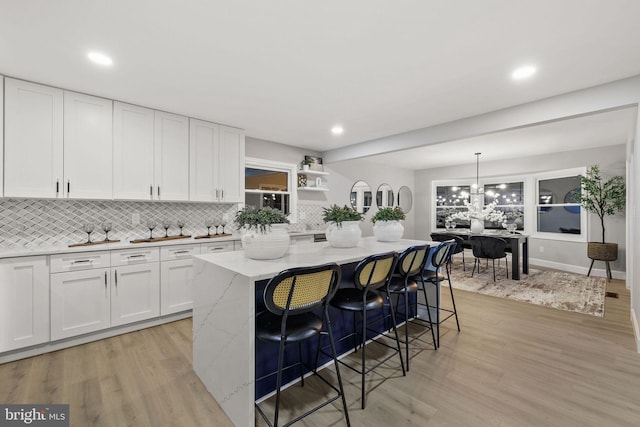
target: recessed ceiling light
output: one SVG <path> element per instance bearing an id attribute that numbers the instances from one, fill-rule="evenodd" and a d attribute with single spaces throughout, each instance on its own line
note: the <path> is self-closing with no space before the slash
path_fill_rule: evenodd
<path id="1" fill-rule="evenodd" d="M 99 65 L 106 66 L 111 66 L 113 63 L 113 59 L 108 56 L 102 53 L 94 51 L 88 53 L 88 58 L 93 62 Z"/>
<path id="2" fill-rule="evenodd" d="M 333 127 L 332 126 L 331 132 L 335 135 L 339 135 L 343 134 L 344 130 L 342 126 L 338 125 L 337 125 Z"/>
<path id="3" fill-rule="evenodd" d="M 513 71 L 511 75 L 512 79 L 517 80 L 522 80 L 528 78 L 532 76 L 537 72 L 536 67 L 535 67 L 531 65 L 526 65 L 528 66 L 523 66 L 518 68 Z"/>

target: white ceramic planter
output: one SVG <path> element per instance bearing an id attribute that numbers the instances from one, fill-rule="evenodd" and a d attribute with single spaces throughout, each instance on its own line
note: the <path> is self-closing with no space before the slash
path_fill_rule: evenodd
<path id="1" fill-rule="evenodd" d="M 381 221 L 379 220 L 374 223 L 373 228 L 373 233 L 377 241 L 386 242 L 392 242 L 399 241 L 402 237 L 404 232 L 404 228 L 402 224 L 398 220 L 386 221 Z"/>
<path id="2" fill-rule="evenodd" d="M 241 230 L 241 239 L 246 258 L 264 260 L 281 258 L 287 253 L 290 242 L 290 238 L 287 229 L 287 224 L 274 224 L 268 227 L 266 234 L 260 231 L 255 229 L 246 230 L 246 229 Z"/>
<path id="3" fill-rule="evenodd" d="M 334 223 L 328 223 L 326 230 L 326 238 L 330 246 L 344 248 L 356 247 L 362 235 L 362 232 L 359 225 L 360 221 L 343 221 L 340 226 L 339 226 Z"/>
<path id="4" fill-rule="evenodd" d="M 475 234 L 481 234 L 484 230 L 484 220 L 478 219 L 471 219 L 470 227 L 470 231 Z"/>

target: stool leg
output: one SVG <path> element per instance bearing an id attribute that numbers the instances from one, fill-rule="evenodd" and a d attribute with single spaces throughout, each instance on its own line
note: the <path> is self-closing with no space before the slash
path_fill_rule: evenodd
<path id="1" fill-rule="evenodd" d="M 337 354 L 332 329 L 330 318 L 328 315 L 328 309 L 325 309 L 325 316 L 327 327 L 332 353 L 334 364 L 336 371 L 336 375 L 338 382 L 340 392 L 346 421 L 348 427 L 350 427 L 350 423 L 347 406 L 346 400 L 344 392 L 343 385 L 339 368 L 339 364 L 337 358 Z"/>
<path id="2" fill-rule="evenodd" d="M 281 393 L 282 371 L 284 358 L 285 344 L 285 338 L 281 337 L 279 348 L 278 364 L 276 390 L 275 414 L 274 417 L 274 427 L 277 427 L 278 424 L 279 408 Z"/>
<path id="3" fill-rule="evenodd" d="M 362 338 L 361 345 L 362 343 L 361 356 L 361 408 L 364 409 L 366 404 L 365 399 L 365 361 L 366 339 L 366 307 L 362 313 Z"/>
<path id="4" fill-rule="evenodd" d="M 429 321 L 432 337 L 434 348 L 434 350 L 437 350 L 437 346 L 435 334 L 434 327 L 430 311 L 430 306 L 428 300 L 426 289 L 426 285 L 421 275 L 420 280 L 422 284 L 422 288 L 425 299 L 425 303 L 427 310 L 428 321 Z"/>
<path id="5" fill-rule="evenodd" d="M 393 327 L 394 332 L 397 346 L 396 347 L 398 352 L 402 370 L 403 374 L 403 376 L 406 376 L 406 372 L 404 364 L 404 360 L 403 360 L 401 351 L 400 342 L 397 330 L 397 322 L 395 314 L 395 312 L 392 305 L 390 305 Z"/>
<path id="6" fill-rule="evenodd" d="M 303 359 L 302 352 L 302 345 L 300 341 L 298 344 L 299 361 L 300 365 L 300 371 L 301 387 L 304 387 L 304 368 L 302 364 Z"/>
<path id="7" fill-rule="evenodd" d="M 408 321 L 408 317 L 409 305 L 407 287 L 407 278 L 405 278 L 405 290 L 404 294 L 405 304 L 404 310 L 405 312 L 405 337 L 406 367 L 406 371 L 409 372 L 409 348 Z"/>
<path id="8" fill-rule="evenodd" d="M 607 275 L 609 280 L 611 280 L 612 279 L 612 275 L 609 261 L 606 261 Z"/>
<path id="9" fill-rule="evenodd" d="M 452 302 L 453 310 L 455 317 L 457 326 L 457 330 L 460 331 L 459 319 L 458 318 L 457 312 L 454 295 L 453 294 L 453 288 L 451 283 L 450 276 L 447 277 L 447 278 L 449 285 L 450 293 Z"/>

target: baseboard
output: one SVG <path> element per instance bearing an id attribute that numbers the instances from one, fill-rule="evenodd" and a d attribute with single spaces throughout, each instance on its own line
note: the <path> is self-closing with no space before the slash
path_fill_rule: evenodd
<path id="1" fill-rule="evenodd" d="M 567 264 L 546 260 L 531 258 L 529 258 L 529 264 L 535 266 L 545 267 L 574 273 L 586 275 L 589 269 L 585 267 Z M 606 269 L 594 268 L 591 272 L 591 276 L 598 277 L 607 277 L 606 273 Z M 615 279 L 626 280 L 626 272 L 622 271 L 612 270 L 612 277 Z"/>
<path id="2" fill-rule="evenodd" d="M 638 319 L 636 315 L 635 311 L 632 306 L 630 311 L 631 321 L 633 326 L 635 341 L 636 339 L 637 350 L 640 354 L 640 328 L 638 324 Z"/>

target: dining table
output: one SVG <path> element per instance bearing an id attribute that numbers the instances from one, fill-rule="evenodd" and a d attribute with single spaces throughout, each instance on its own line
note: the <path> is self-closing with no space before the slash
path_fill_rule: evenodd
<path id="1" fill-rule="evenodd" d="M 512 267 L 511 278 L 514 280 L 520 280 L 520 260 L 522 257 L 522 274 L 528 274 L 529 270 L 528 249 L 528 235 L 517 232 L 511 232 L 503 230 L 485 230 L 480 233 L 473 233 L 468 229 L 456 229 L 442 230 L 438 229 L 438 234 L 448 234 L 462 237 L 465 241 L 465 243 L 469 243 L 469 238 L 474 235 L 498 237 L 507 240 L 510 244 L 512 256 Z"/>

